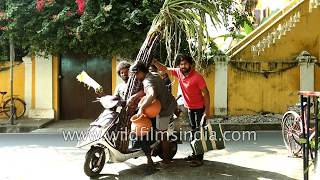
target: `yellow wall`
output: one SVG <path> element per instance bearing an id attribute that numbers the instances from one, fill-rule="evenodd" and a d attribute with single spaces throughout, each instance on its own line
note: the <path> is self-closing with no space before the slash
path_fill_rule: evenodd
<path id="1" fill-rule="evenodd" d="M 315 91 L 320 91 L 320 66 L 319 65 L 315 65 Z"/>
<path id="2" fill-rule="evenodd" d="M 53 107 L 55 114 L 55 120 L 60 119 L 59 99 L 59 77 L 60 59 L 58 56 L 53 56 L 52 63 L 52 68 L 53 66 L 52 73 L 53 91 Z"/>
<path id="3" fill-rule="evenodd" d="M 293 60 L 304 50 L 308 51 L 311 54 L 319 59 L 320 50 L 319 46 L 320 38 L 320 23 L 318 23 L 320 15 L 320 8 L 313 9 L 311 13 L 309 13 L 309 1 L 304 1 L 300 6 L 286 16 L 273 27 L 270 28 L 252 42 L 241 51 L 235 55 L 232 59 L 256 60 L 263 61 L 289 60 Z M 260 56 L 254 55 L 251 51 L 251 46 L 255 45 L 264 38 L 267 34 L 272 32 L 278 25 L 288 21 L 289 17 L 298 11 L 299 9 L 301 15 L 300 22 L 297 23 L 295 28 L 294 26 L 285 36 L 281 36 L 281 40 L 276 40 L 276 43 L 265 49 Z"/>
<path id="4" fill-rule="evenodd" d="M 288 106 L 293 105 L 298 101 L 297 91 L 299 88 L 299 81 L 296 80 L 299 79 L 299 67 L 295 67 L 286 71 L 279 73 L 275 73 L 269 74 L 268 79 L 262 74 L 241 71 L 229 65 L 228 68 L 228 111 L 229 115 L 255 114 L 261 112 L 265 112 L 282 113 L 286 111 Z"/>
<path id="5" fill-rule="evenodd" d="M 178 81 L 174 76 L 170 75 L 169 76 L 169 77 L 172 83 L 172 93 L 175 98 L 177 96 L 178 88 Z"/>
<path id="6" fill-rule="evenodd" d="M 233 61 L 240 62 L 240 60 L 248 62 L 254 61 L 261 62 L 282 62 L 284 61 L 293 62 L 302 51 L 307 51 L 313 56 L 319 59 L 320 55 L 320 25 L 318 22 L 320 15 L 320 8 L 312 9 L 312 12 L 309 12 L 309 1 L 304 1 L 275 24 L 267 29 L 265 28 L 260 29 L 259 32 L 252 36 L 249 35 L 246 39 L 246 42 L 242 43 L 242 49 L 232 57 Z M 234 67 L 229 64 L 228 77 L 228 112 L 230 115 L 249 114 L 253 114 L 259 112 L 267 112 L 282 113 L 286 111 L 288 106 L 293 105 L 300 100 L 297 94 L 300 88 L 300 71 L 298 65 L 290 69 L 280 73 L 271 73 L 266 79 L 262 74 L 242 71 Z M 300 21 L 288 32 L 269 47 L 266 47 L 260 56 L 253 54 L 250 46 L 255 45 L 280 25 L 288 21 L 290 16 L 297 12 L 300 12 Z M 317 64 L 315 67 L 315 90 L 320 92 L 320 68 Z M 243 46 L 248 41 L 255 38 L 252 42 L 245 46 Z M 260 36 L 256 37 L 256 34 L 263 32 Z M 234 52 L 241 47 L 239 46 L 233 50 Z M 268 22 L 270 26 L 272 23 Z"/>
<path id="7" fill-rule="evenodd" d="M 24 84 L 25 84 L 24 80 L 24 75 L 25 71 L 24 64 L 19 62 L 20 63 L 16 62 L 16 66 L 14 66 L 13 79 L 13 89 L 14 95 L 18 95 L 21 99 L 24 99 Z M 0 71 L 0 91 L 7 91 L 8 93 L 7 95 L 11 94 L 10 93 L 10 71 L 9 69 L 7 70 Z M 0 69 L 5 68 L 3 67 L 8 67 L 10 66 L 10 62 L 0 63 Z M 1 117 L 2 117 L 1 113 L 0 116 Z"/>
<path id="8" fill-rule="evenodd" d="M 114 93 L 116 86 L 117 71 L 116 73 L 117 60 L 115 56 L 113 56 L 112 59 L 112 68 L 111 66 L 112 70 L 112 94 Z"/>
<path id="9" fill-rule="evenodd" d="M 208 70 L 209 74 L 205 75 L 204 76 L 210 95 L 210 112 L 212 116 L 214 113 L 214 100 L 215 84 L 215 70 L 214 72 L 215 66 L 210 66 L 207 68 L 207 72 Z"/>

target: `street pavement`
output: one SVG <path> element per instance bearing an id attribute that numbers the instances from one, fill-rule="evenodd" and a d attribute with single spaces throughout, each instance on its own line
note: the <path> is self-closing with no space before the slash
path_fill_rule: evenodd
<path id="1" fill-rule="evenodd" d="M 107 163 L 101 173 L 101 177 L 95 178 L 104 180 L 109 179 L 184 179 L 243 179 L 247 180 L 254 179 L 262 180 L 269 179 L 302 179 L 302 159 L 289 157 L 283 144 L 280 130 L 270 132 L 256 132 L 255 140 L 252 136 L 249 141 L 247 136 L 242 135 L 240 131 L 234 135 L 234 141 L 226 141 L 226 149 L 212 151 L 205 154 L 204 166 L 192 168 L 182 159 L 191 153 L 191 149 L 187 141 L 178 146 L 178 152 L 171 164 L 165 165 L 159 163 L 160 159 L 157 157 L 153 158 L 157 163 L 157 171 L 151 175 L 145 175 L 145 169 L 146 157 L 135 158 L 122 163 Z M 56 132 L 15 134 L 0 134 L 0 167 L 1 171 L 0 176 L 0 180 L 41 180 L 46 179 L 53 180 L 90 179 L 83 173 L 83 166 L 86 150 L 79 149 L 75 148 L 76 140 L 65 140 L 63 134 L 55 131 Z M 228 140 L 233 136 L 229 133 Z"/>

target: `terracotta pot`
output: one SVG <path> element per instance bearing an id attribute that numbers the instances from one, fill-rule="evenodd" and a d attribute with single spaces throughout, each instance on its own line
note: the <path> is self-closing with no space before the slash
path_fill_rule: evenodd
<path id="1" fill-rule="evenodd" d="M 144 111 L 144 114 L 148 116 L 150 118 L 154 118 L 160 113 L 161 109 L 161 104 L 159 100 L 155 99 L 151 104 L 151 105 L 147 107 Z M 142 103 L 144 100 L 145 102 L 145 97 L 147 96 L 145 96 L 140 100 L 139 105 L 140 107 Z"/>
<path id="2" fill-rule="evenodd" d="M 145 115 L 143 114 L 139 116 L 137 115 L 133 115 L 130 120 L 132 122 L 131 126 L 131 130 L 135 131 L 137 136 L 143 136 L 145 135 L 151 130 L 152 124 L 151 120 Z"/>

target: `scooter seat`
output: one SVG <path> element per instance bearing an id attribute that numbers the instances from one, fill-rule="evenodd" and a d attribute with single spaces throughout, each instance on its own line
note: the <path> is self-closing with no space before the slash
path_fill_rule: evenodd
<path id="1" fill-rule="evenodd" d="M 134 148 L 130 148 L 129 147 L 128 152 L 132 153 L 142 150 L 141 148 L 137 148 L 133 147 Z"/>

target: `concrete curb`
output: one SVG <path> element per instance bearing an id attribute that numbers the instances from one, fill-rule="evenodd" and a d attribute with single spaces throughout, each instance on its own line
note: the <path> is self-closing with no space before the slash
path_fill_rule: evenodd
<path id="1" fill-rule="evenodd" d="M 20 119 L 16 125 L 7 124 L 1 125 L 0 126 L 0 133 L 27 133 L 37 129 L 43 128 L 54 121 L 54 119 Z"/>
<path id="2" fill-rule="evenodd" d="M 281 130 L 281 123 L 258 123 L 260 124 L 255 123 L 237 124 L 226 123 L 222 123 L 221 125 L 223 130 L 233 131 L 237 130 L 238 131 L 258 131 L 275 130 Z"/>
<path id="3" fill-rule="evenodd" d="M 277 130 L 281 130 L 281 123 L 221 123 L 221 127 L 223 131 L 262 131 Z M 176 129 L 177 130 L 187 131 L 191 130 L 188 124 L 181 124 L 180 128 Z"/>

